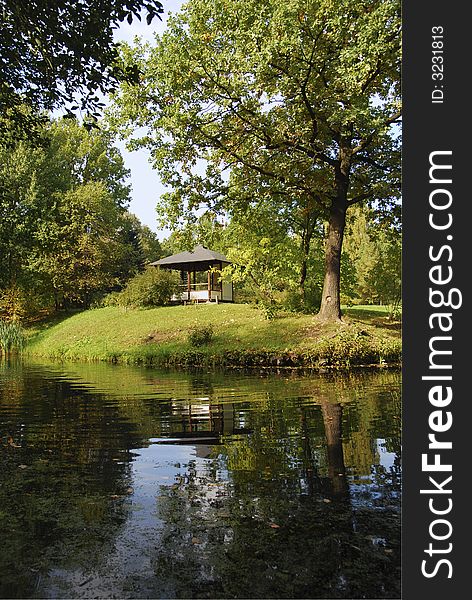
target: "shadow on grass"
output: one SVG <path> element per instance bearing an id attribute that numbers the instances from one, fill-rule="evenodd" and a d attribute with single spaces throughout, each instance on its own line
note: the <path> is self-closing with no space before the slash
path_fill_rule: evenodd
<path id="1" fill-rule="evenodd" d="M 28 321 L 26 324 L 28 328 L 35 334 L 40 333 L 84 311 L 86 309 L 70 309 L 68 310 L 60 310 L 52 312 L 45 312 Z"/>
<path id="2" fill-rule="evenodd" d="M 359 320 L 375 327 L 400 332 L 402 327 L 402 322 L 398 319 L 391 320 L 388 315 L 388 311 L 386 307 L 378 306 L 374 309 L 367 307 L 359 307 L 343 308 L 343 314 L 354 320 Z"/>

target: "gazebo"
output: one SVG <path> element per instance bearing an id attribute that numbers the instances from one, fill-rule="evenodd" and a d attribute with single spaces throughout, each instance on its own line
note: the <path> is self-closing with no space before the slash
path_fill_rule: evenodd
<path id="1" fill-rule="evenodd" d="M 221 280 L 217 272 L 231 263 L 225 256 L 198 244 L 192 251 L 182 252 L 151 263 L 151 266 L 180 271 L 182 291 L 179 296 L 174 296 L 173 300 L 177 301 L 216 302 L 233 302 L 233 288 L 232 283 L 227 283 Z"/>

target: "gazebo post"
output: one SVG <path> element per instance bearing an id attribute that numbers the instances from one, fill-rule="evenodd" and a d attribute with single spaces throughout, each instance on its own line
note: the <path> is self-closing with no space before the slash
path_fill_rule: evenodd
<path id="1" fill-rule="evenodd" d="M 208 270 L 208 301 L 211 301 L 211 266 Z"/>
<path id="2" fill-rule="evenodd" d="M 188 301 L 190 301 L 191 297 L 191 275 L 190 271 L 187 271 L 187 287 Z"/>

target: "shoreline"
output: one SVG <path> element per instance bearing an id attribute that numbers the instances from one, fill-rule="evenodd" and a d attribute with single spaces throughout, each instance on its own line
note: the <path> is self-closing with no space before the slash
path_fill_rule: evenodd
<path id="1" fill-rule="evenodd" d="M 321 323 L 312 315 L 287 315 L 268 321 L 255 309 L 247 305 L 225 305 L 224 307 L 204 306 L 198 308 L 178 306 L 126 311 L 111 307 L 91 310 L 65 316 L 62 320 L 37 324 L 27 330 L 27 342 L 23 352 L 25 356 L 57 361 L 103 362 L 161 367 L 306 370 L 317 371 L 348 371 L 354 369 L 401 368 L 402 350 L 399 328 L 366 312 L 359 317 L 348 317 L 344 323 Z M 195 345 L 190 342 L 189 333 L 196 328 L 204 329 L 210 327 L 214 333 L 207 343 Z"/>

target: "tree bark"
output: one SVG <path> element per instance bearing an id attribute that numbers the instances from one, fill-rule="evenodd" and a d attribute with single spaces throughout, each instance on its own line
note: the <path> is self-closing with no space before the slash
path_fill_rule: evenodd
<path id="1" fill-rule="evenodd" d="M 346 220 L 347 202 L 335 201 L 333 204 L 330 211 L 327 237 L 325 247 L 325 273 L 320 310 L 318 315 L 322 320 L 329 321 L 336 321 L 341 319 L 340 296 L 340 272 L 342 244 Z"/>
<path id="2" fill-rule="evenodd" d="M 351 142 L 350 138 L 341 138 L 340 142 L 339 157 L 335 167 L 336 196 L 332 201 L 329 212 L 328 231 L 325 248 L 325 274 L 320 311 L 318 315 L 323 321 L 341 321 L 340 294 L 340 272 L 342 247 L 348 204 L 348 194 L 350 183 L 350 174 L 352 157 Z"/>

